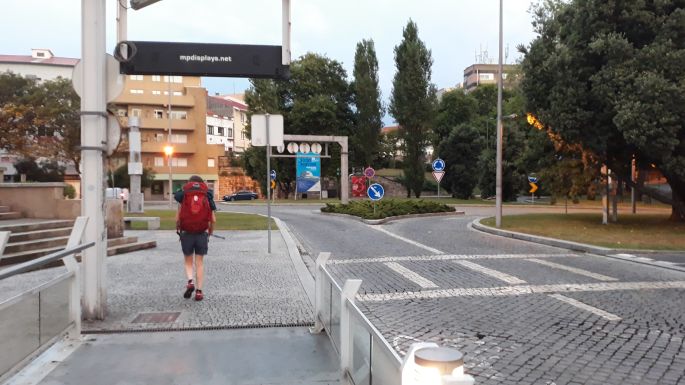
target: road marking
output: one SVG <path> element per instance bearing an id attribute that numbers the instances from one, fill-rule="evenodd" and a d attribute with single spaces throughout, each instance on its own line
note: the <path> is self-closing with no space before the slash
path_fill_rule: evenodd
<path id="1" fill-rule="evenodd" d="M 586 304 L 572 298 L 567 297 L 560 294 L 550 294 L 549 297 L 551 297 L 571 305 L 586 311 L 590 312 L 606 319 L 610 321 L 617 321 L 621 320 L 621 318 L 613 314 L 597 308 Z"/>
<path id="2" fill-rule="evenodd" d="M 420 243 L 403 237 L 384 229 L 377 225 L 366 225 L 370 228 L 384 233 L 390 236 L 405 242 L 424 249 L 435 254 L 446 254 L 441 251 L 431 247 L 424 245 Z"/>
<path id="3" fill-rule="evenodd" d="M 485 267 L 472 262 L 466 261 L 456 261 L 456 263 L 481 273 L 495 278 L 503 281 L 510 284 L 523 284 L 527 282 L 516 277 L 503 273 L 496 270 Z"/>
<path id="4" fill-rule="evenodd" d="M 538 255 L 524 254 L 501 254 L 465 255 L 443 254 L 441 255 L 410 256 L 375 257 L 371 258 L 341 259 L 333 260 L 329 260 L 327 264 L 376 263 L 414 261 L 431 261 L 454 260 L 467 260 L 490 259 L 530 259 L 531 257 L 540 258 L 576 257 L 580 257 L 580 254 L 542 254 Z"/>
<path id="5" fill-rule="evenodd" d="M 438 286 L 433 282 L 427 279 L 415 272 L 395 262 L 386 262 L 385 265 L 405 278 L 424 288 L 437 288 Z"/>
<path id="6" fill-rule="evenodd" d="M 603 275 L 595 273 L 585 270 L 551 262 L 538 259 L 534 258 L 531 258 L 526 260 L 554 268 L 571 272 L 577 274 L 593 278 L 602 281 L 618 281 L 618 279 Z"/>
<path id="7" fill-rule="evenodd" d="M 502 296 L 513 296 L 535 294 L 543 294 L 563 292 L 590 292 L 636 290 L 665 289 L 685 289 L 685 281 L 663 281 L 659 282 L 608 282 L 584 284 L 527 285 L 486 288 L 462 288 L 393 293 L 371 294 L 361 294 L 357 296 L 357 300 L 368 302 L 379 302 L 392 300 L 428 299 L 473 296 L 485 296 L 489 297 Z"/>

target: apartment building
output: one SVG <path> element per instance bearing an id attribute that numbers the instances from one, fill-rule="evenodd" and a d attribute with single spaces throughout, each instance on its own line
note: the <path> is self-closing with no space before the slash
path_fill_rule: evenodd
<path id="1" fill-rule="evenodd" d="M 480 85 L 487 84 L 497 84 L 496 80 L 498 71 L 498 65 L 494 64 L 474 64 L 464 69 L 464 76 L 463 87 L 466 92 L 470 92 Z M 510 74 L 514 74 L 518 71 L 518 65 L 503 65 L 503 76 L 505 88 L 508 80 L 513 82 L 517 76 L 513 75 L 513 79 L 508 79 Z"/>
<path id="2" fill-rule="evenodd" d="M 208 144 L 206 138 L 207 104 L 207 92 L 201 85 L 201 79 L 197 77 L 154 75 L 127 75 L 122 95 L 116 99 L 117 113 L 123 126 L 127 126 L 129 116 L 139 117 L 141 138 L 141 154 L 143 167 L 151 169 L 156 173 L 151 187 L 144 188 L 145 200 L 169 200 L 169 175 L 172 179 L 172 191 L 179 190 L 191 175 L 198 175 L 208 182 L 210 189 L 218 179 L 218 158 L 224 155 L 225 147 L 222 143 Z M 128 163 L 128 129 L 123 129 L 122 140 L 117 155 L 112 158 L 110 166 L 114 169 Z M 164 153 L 167 146 L 173 147 L 173 154 L 169 157 Z"/>
<path id="3" fill-rule="evenodd" d="M 208 97 L 208 109 L 212 111 L 216 115 L 225 117 L 233 121 L 233 146 L 232 151 L 237 155 L 242 154 L 247 148 L 251 146 L 251 142 L 248 137 L 246 129 L 247 123 L 247 104 L 243 101 L 243 94 L 219 95 Z"/>

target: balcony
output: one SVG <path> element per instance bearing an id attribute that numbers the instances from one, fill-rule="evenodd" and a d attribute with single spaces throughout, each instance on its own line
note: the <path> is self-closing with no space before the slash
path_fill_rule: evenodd
<path id="1" fill-rule="evenodd" d="M 169 102 L 169 95 L 152 95 L 150 90 L 145 89 L 143 94 L 131 94 L 126 90 L 118 97 L 115 99 L 117 104 L 148 105 L 166 106 Z M 195 98 L 191 95 L 185 94 L 178 96 L 172 96 L 171 101 L 172 109 L 175 107 L 195 107 Z"/>
<path id="2" fill-rule="evenodd" d="M 167 130 L 169 126 L 169 119 L 165 118 L 140 118 L 140 124 L 141 130 L 150 129 L 158 129 Z M 172 131 L 176 130 L 195 131 L 195 120 L 191 118 L 186 119 L 171 119 L 171 125 Z M 201 128 L 204 130 L 204 127 Z"/>

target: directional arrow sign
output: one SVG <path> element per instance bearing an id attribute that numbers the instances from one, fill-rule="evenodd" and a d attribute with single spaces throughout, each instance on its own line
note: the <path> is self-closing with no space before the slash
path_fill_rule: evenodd
<path id="1" fill-rule="evenodd" d="M 443 177 L 445 173 L 444 171 L 433 171 L 432 173 L 437 183 L 441 183 L 440 182 Z"/>
<path id="2" fill-rule="evenodd" d="M 271 184 L 271 189 L 275 189 L 276 185 L 276 184 L 275 180 L 272 180 L 270 184 Z"/>
<path id="3" fill-rule="evenodd" d="M 271 180 L 275 180 L 276 178 L 276 172 L 275 170 L 271 170 L 270 175 Z"/>
<path id="4" fill-rule="evenodd" d="M 367 194 L 369 198 L 373 201 L 377 201 L 383 198 L 384 194 L 384 190 L 383 186 L 377 183 L 374 183 L 369 186 L 367 190 Z"/>
<path id="5" fill-rule="evenodd" d="M 531 193 L 535 193 L 538 189 L 538 185 L 537 187 L 536 183 L 530 182 L 529 184 L 531 187 L 532 188 L 528 191 Z"/>

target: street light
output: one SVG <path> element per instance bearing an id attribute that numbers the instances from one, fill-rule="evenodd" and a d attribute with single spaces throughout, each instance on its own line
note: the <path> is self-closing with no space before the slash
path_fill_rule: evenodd
<path id="1" fill-rule="evenodd" d="M 169 206 L 172 207 L 173 201 L 172 175 L 171 164 L 172 157 L 174 150 L 173 146 L 169 145 L 168 145 L 164 147 L 164 152 L 167 156 L 168 161 L 169 179 Z"/>
<path id="2" fill-rule="evenodd" d="M 496 227 L 501 228 L 502 206 L 502 143 L 503 137 L 502 110 L 503 64 L 502 60 L 503 56 L 503 0 L 499 0 L 499 48 L 498 71 L 498 77 L 497 82 L 498 88 L 497 111 L 497 136 L 496 159 Z"/>
<path id="3" fill-rule="evenodd" d="M 130 0 L 130 7 L 135 10 L 138 10 L 152 4 L 157 2 L 161 0 Z"/>

